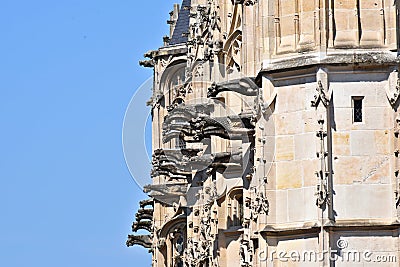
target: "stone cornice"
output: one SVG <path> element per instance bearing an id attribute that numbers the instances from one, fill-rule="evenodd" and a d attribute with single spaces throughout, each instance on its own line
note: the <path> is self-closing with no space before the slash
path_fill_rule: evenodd
<path id="1" fill-rule="evenodd" d="M 143 66 L 144 67 L 154 67 L 156 61 L 160 58 L 173 55 L 173 56 L 186 55 L 187 51 L 187 48 L 185 44 L 178 44 L 180 45 L 175 45 L 162 47 L 157 50 L 153 50 L 149 51 L 144 54 L 144 58 L 148 58 L 147 59 L 139 61 L 139 65 Z"/>
<path id="2" fill-rule="evenodd" d="M 386 219 L 354 219 L 350 220 L 338 220 L 334 222 L 332 221 L 326 221 L 323 226 L 324 228 L 328 228 L 334 231 L 348 231 L 361 230 L 359 231 L 368 230 L 391 230 L 400 229 L 400 222 L 396 220 Z M 310 221 L 306 222 L 293 223 L 273 224 L 267 224 L 264 228 L 260 233 L 267 235 L 290 235 L 310 233 L 316 233 L 320 231 L 321 227 L 321 223 L 318 221 Z"/>
<path id="3" fill-rule="evenodd" d="M 268 73 L 272 73 L 305 68 L 314 67 L 312 66 L 325 67 L 331 65 L 344 65 L 349 66 L 353 65 L 362 66 L 394 66 L 400 64 L 400 57 L 398 57 L 396 52 L 391 52 L 354 50 L 350 52 L 346 51 L 336 51 L 338 50 L 326 53 L 321 53 L 305 54 L 284 58 L 272 59 L 267 61 L 263 61 L 259 74 Z"/>
<path id="4" fill-rule="evenodd" d="M 162 56 L 177 55 L 182 54 L 186 54 L 187 52 L 187 48 L 186 44 L 180 44 L 178 45 L 174 45 L 162 47 L 157 50 L 158 51 L 153 51 L 153 58 L 156 58 Z"/>

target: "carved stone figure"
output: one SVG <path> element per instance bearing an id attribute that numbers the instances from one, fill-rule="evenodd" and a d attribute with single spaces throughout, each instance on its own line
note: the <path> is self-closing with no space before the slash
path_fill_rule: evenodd
<path id="1" fill-rule="evenodd" d="M 173 110 L 165 119 L 163 126 L 163 142 L 165 143 L 174 138 L 180 138 L 187 142 L 198 142 L 205 138 L 209 138 L 212 136 L 218 136 L 225 139 L 232 140 L 236 140 L 251 139 L 255 132 L 254 127 L 251 123 L 251 114 L 247 117 L 243 116 L 210 117 L 209 113 L 201 112 L 196 110 L 192 107 L 181 108 Z"/>
<path id="2" fill-rule="evenodd" d="M 152 230 L 152 221 L 148 220 L 141 220 L 133 223 L 132 228 L 132 232 L 135 232 L 141 229 L 151 232 Z"/>
<path id="3" fill-rule="evenodd" d="M 128 239 L 126 243 L 127 246 L 139 245 L 144 247 L 147 248 L 151 248 L 152 246 L 152 239 L 150 235 L 128 235 Z"/>
<path id="4" fill-rule="evenodd" d="M 213 83 L 208 89 L 207 97 L 215 97 L 220 93 L 225 91 L 229 91 L 236 92 L 243 95 L 250 96 L 257 96 L 259 89 L 259 88 L 255 83 L 253 79 L 249 78 L 245 77 L 247 78 L 235 79 L 235 80 L 218 83 Z"/>
<path id="5" fill-rule="evenodd" d="M 187 179 L 191 174 L 191 168 L 185 164 L 190 158 L 200 152 L 200 150 L 192 149 L 188 149 L 166 150 L 159 149 L 154 151 L 152 163 L 153 169 L 151 173 L 153 177 L 161 175 L 164 175 L 174 179 Z"/>

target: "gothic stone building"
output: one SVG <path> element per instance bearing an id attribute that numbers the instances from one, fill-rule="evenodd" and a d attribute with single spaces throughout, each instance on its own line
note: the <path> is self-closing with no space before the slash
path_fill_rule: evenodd
<path id="1" fill-rule="evenodd" d="M 127 245 L 143 245 L 152 253 L 152 267 L 207 266 L 400 266 L 400 141 L 399 16 L 400 0 L 184 0 L 170 14 L 171 35 L 164 37 L 164 47 L 144 54 L 147 59 L 140 64 L 154 69 L 153 95 L 149 102 L 152 110 L 152 135 L 153 157 L 152 184 L 145 187 L 150 199 L 141 202 L 133 227 L 133 233 L 144 228 L 148 235 L 133 234 L 128 237 Z"/>

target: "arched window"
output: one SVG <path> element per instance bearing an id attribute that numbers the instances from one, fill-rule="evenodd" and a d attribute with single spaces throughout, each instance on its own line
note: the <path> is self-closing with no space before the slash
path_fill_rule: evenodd
<path id="1" fill-rule="evenodd" d="M 242 226 L 243 222 L 244 213 L 243 206 L 243 190 L 241 189 L 234 189 L 236 190 L 232 190 L 228 197 L 228 210 L 227 215 L 228 213 L 227 227 L 230 228 L 228 227 Z"/>

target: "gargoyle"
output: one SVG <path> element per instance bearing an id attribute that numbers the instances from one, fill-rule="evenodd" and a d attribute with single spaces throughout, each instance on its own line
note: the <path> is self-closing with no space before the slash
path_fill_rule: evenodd
<path id="1" fill-rule="evenodd" d="M 163 125 L 163 141 L 164 143 L 168 142 L 174 138 L 178 138 L 186 142 L 198 142 L 205 138 L 209 138 L 212 136 L 218 136 L 225 139 L 234 140 L 243 140 L 243 138 L 253 139 L 252 138 L 255 132 L 254 125 L 250 122 L 252 121 L 250 117 L 243 116 L 211 117 L 208 113 L 192 112 L 188 112 L 183 115 L 182 113 L 172 114 L 166 120 Z"/>
<path id="2" fill-rule="evenodd" d="M 141 60 L 139 61 L 139 65 L 145 67 L 152 67 L 150 68 L 154 67 L 154 60 L 150 59 L 151 60 Z"/>
<path id="3" fill-rule="evenodd" d="M 132 225 L 132 232 L 136 232 L 141 229 L 151 232 L 152 230 L 152 221 L 150 220 L 142 220 L 138 221 L 135 221 Z"/>
<path id="4" fill-rule="evenodd" d="M 250 139 L 255 133 L 254 127 L 247 128 L 239 117 L 218 117 L 214 118 L 207 116 L 200 116 L 189 121 L 192 129 L 194 133 L 193 139 L 197 142 L 205 138 L 209 138 L 214 135 L 214 136 L 218 136 L 224 139 L 233 140 L 243 140 L 244 137 Z"/>
<path id="5" fill-rule="evenodd" d="M 258 93 L 259 88 L 255 83 L 253 78 L 245 77 L 245 78 L 230 80 L 232 81 L 227 81 L 219 83 L 215 83 L 215 82 L 208 88 L 207 97 L 215 97 L 220 93 L 225 91 L 229 91 L 236 92 L 243 95 L 250 96 L 256 96 Z"/>
<path id="6" fill-rule="evenodd" d="M 197 155 L 201 150 L 199 149 L 182 149 L 168 150 L 158 149 L 154 151 L 152 163 L 153 169 L 151 173 L 152 177 L 160 175 L 165 175 L 171 178 L 176 179 L 187 179 L 191 177 L 192 171 L 191 173 L 192 168 L 185 163 L 188 162 L 190 157 Z"/>
<path id="7" fill-rule="evenodd" d="M 129 247 L 134 245 L 138 245 L 142 246 L 146 248 L 151 248 L 152 244 L 152 239 L 150 235 L 128 235 L 128 239 L 126 243 L 127 246 Z"/>
<path id="8" fill-rule="evenodd" d="M 149 59 L 141 60 L 139 61 L 139 65 L 145 67 L 154 67 L 155 63 L 153 57 L 154 59 L 154 53 L 155 55 L 156 51 L 149 51 L 144 54 L 145 59 L 146 58 L 148 58 Z"/>
<path id="9" fill-rule="evenodd" d="M 239 152 L 233 152 L 235 153 L 228 152 L 224 152 L 212 154 L 208 154 L 199 156 L 192 157 L 190 160 L 190 164 L 192 164 L 199 169 L 203 168 L 204 170 L 205 168 L 209 169 L 209 172 L 221 171 L 222 173 L 226 168 L 231 167 L 238 167 L 242 166 L 242 154 L 239 150 Z"/>
<path id="10" fill-rule="evenodd" d="M 181 121 L 186 122 L 190 120 L 192 118 L 196 117 L 200 114 L 205 114 L 210 115 L 210 114 L 214 109 L 213 110 L 213 105 L 210 103 L 204 103 L 206 104 L 196 105 L 184 105 L 174 108 L 169 114 L 165 116 L 164 120 L 164 124 L 166 125 L 170 124 L 174 121 Z"/>
<path id="11" fill-rule="evenodd" d="M 209 115 L 212 110 L 213 106 L 205 104 L 207 105 L 183 105 L 175 108 L 169 111 L 170 113 L 164 118 L 163 127 L 163 142 L 165 143 L 169 141 L 182 135 L 192 136 L 189 122 L 191 119 L 196 117 L 203 113 Z"/>
<path id="12" fill-rule="evenodd" d="M 144 190 L 142 190 L 150 196 L 160 201 L 168 204 L 179 203 L 179 201 L 182 196 L 186 196 L 188 188 L 188 184 L 161 184 L 157 185 L 148 185 L 144 186 Z"/>
<path id="13" fill-rule="evenodd" d="M 139 209 L 135 216 L 136 217 L 136 221 L 147 220 L 152 220 L 153 218 L 153 209 Z"/>

